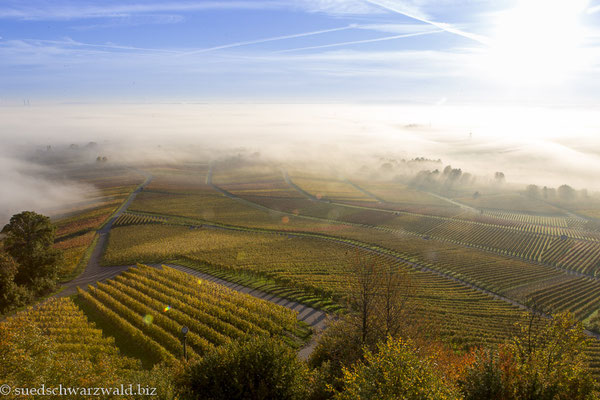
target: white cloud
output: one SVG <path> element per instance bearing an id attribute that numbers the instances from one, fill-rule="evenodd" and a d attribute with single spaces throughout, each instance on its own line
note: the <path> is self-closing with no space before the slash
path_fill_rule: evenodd
<path id="1" fill-rule="evenodd" d="M 257 9 L 280 8 L 282 4 L 276 1 L 259 1 L 249 0 L 247 1 L 221 1 L 183 2 L 175 1 L 171 2 L 119 3 L 108 3 L 100 5 L 84 5 L 78 2 L 72 2 L 42 3 L 37 6 L 20 2 L 11 7 L 0 6 L 0 18 L 5 18 L 29 20 L 68 20 L 94 18 L 120 18 L 142 14 L 169 12 L 189 12 L 219 9 Z"/>
<path id="2" fill-rule="evenodd" d="M 139 15 L 120 17 L 110 18 L 107 22 L 95 24 L 78 25 L 70 27 L 71 29 L 80 31 L 96 29 L 100 29 L 120 27 L 130 27 L 144 25 L 158 25 L 173 24 L 182 22 L 185 18 L 181 15 L 165 14 L 159 14 L 157 15 Z"/>
<path id="3" fill-rule="evenodd" d="M 363 0 L 301 0 L 297 1 L 290 1 L 289 4 L 292 4 L 296 7 L 311 12 L 317 12 L 338 15 L 357 15 L 380 14 L 385 12 L 380 8 L 374 6 Z"/>

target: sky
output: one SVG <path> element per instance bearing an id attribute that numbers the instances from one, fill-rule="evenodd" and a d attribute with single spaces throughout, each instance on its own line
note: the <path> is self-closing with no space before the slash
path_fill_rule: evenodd
<path id="1" fill-rule="evenodd" d="M 594 107 L 600 103 L 600 0 L 303 0 L 173 0 L 1 0 L 0 5 L 0 105 L 94 102 L 154 103 L 219 101 L 286 102 L 354 102 L 377 103 L 397 102 L 430 105 L 456 104 Z"/>

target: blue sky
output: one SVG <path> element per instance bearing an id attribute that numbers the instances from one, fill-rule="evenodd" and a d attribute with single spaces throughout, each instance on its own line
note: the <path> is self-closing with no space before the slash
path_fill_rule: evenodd
<path id="1" fill-rule="evenodd" d="M 345 101 L 388 102 L 393 101 L 423 104 L 465 103 L 524 103 L 530 105 L 577 104 L 598 105 L 600 88 L 600 1 L 562 0 L 481 1 L 477 0 L 225 0 L 221 1 L 161 0 L 81 1 L 53 0 L 1 0 L 0 5 L 0 104 L 15 104 L 27 99 L 31 102 L 81 102 L 259 101 L 338 102 Z"/>

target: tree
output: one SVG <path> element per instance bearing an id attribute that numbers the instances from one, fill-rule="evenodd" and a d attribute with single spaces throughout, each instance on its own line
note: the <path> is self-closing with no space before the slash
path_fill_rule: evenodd
<path id="1" fill-rule="evenodd" d="M 362 257 L 357 253 L 356 260 L 351 269 L 351 273 L 348 278 L 347 303 L 351 312 L 329 326 L 321 336 L 318 343 L 309 360 L 309 365 L 317 369 L 321 382 L 326 382 L 330 388 L 338 390 L 342 385 L 342 368 L 352 365 L 363 357 L 365 349 L 375 350 L 379 342 L 384 341 L 389 337 L 407 337 L 422 326 L 411 319 L 414 302 L 410 301 L 412 286 L 407 273 L 399 269 L 391 269 L 372 260 Z M 317 398 L 328 398 L 324 395 Z"/>
<path id="2" fill-rule="evenodd" d="M 528 197 L 533 198 L 539 198 L 540 196 L 540 190 L 538 186 L 533 184 L 531 184 L 526 187 L 526 193 Z"/>
<path id="3" fill-rule="evenodd" d="M 350 320 L 355 316 L 347 315 L 336 321 L 331 322 L 319 338 L 318 342 L 308 361 L 310 367 L 315 368 L 317 379 L 313 392 L 321 392 L 320 396 L 314 396 L 320 399 L 327 399 L 331 397 L 333 390 L 340 390 L 343 386 L 343 367 L 347 367 L 354 364 L 362 358 L 365 347 L 362 345 L 360 332 L 355 321 Z"/>
<path id="4" fill-rule="evenodd" d="M 18 270 L 18 265 L 11 256 L 1 250 L 0 255 L 0 314 L 25 304 L 29 298 L 29 293 L 26 288 L 15 284 L 14 279 Z"/>
<path id="5" fill-rule="evenodd" d="M 574 200 L 576 196 L 576 191 L 571 187 L 570 186 L 565 184 L 558 187 L 557 192 L 558 195 L 561 200 L 570 201 Z"/>
<path id="6" fill-rule="evenodd" d="M 551 320 L 547 321 L 538 315 L 530 314 L 526 320 L 517 324 L 516 334 L 509 343 L 490 352 L 479 352 L 474 363 L 466 371 L 461 383 L 461 387 L 466 399 L 529 399 L 584 400 L 592 397 L 595 385 L 594 380 L 586 364 L 586 359 L 583 351 L 587 345 L 589 338 L 584 334 L 582 323 L 576 320 L 571 313 L 555 314 Z"/>
<path id="7" fill-rule="evenodd" d="M 303 399 L 307 398 L 308 373 L 304 364 L 299 360 L 295 351 L 283 343 L 267 338 L 253 338 L 247 341 L 237 341 L 214 349 L 209 352 L 198 362 L 187 369 L 178 380 L 178 386 L 182 398 L 189 399 L 233 400 L 240 399 L 256 400 L 265 399 L 280 399 L 284 400 Z"/>
<path id="8" fill-rule="evenodd" d="M 380 269 L 376 263 L 365 260 L 357 252 L 357 258 L 353 266 L 348 293 L 348 304 L 351 309 L 355 311 L 356 318 L 352 319 L 355 321 L 360 332 L 362 345 L 366 344 L 373 330 L 373 326 L 376 309 L 376 304 L 378 288 L 380 281 L 378 276 Z"/>
<path id="9" fill-rule="evenodd" d="M 12 216 L 9 223 L 2 228 L 2 233 L 6 235 L 4 242 L 5 249 L 15 260 L 20 265 L 14 280 L 18 284 L 23 284 L 29 287 L 35 287 L 38 292 L 42 292 L 52 287 L 57 279 L 58 264 L 61 260 L 61 253 L 57 250 L 52 248 L 54 241 L 56 228 L 50 221 L 48 217 L 30 211 L 26 211 Z"/>
<path id="10" fill-rule="evenodd" d="M 460 398 L 459 393 L 451 383 L 445 380 L 442 373 L 437 369 L 436 364 L 432 358 L 419 355 L 411 343 L 404 340 L 390 338 L 386 341 L 379 344 L 376 352 L 365 351 L 364 360 L 360 361 L 350 369 L 344 369 L 344 388 L 334 398 L 338 400 L 389 400 L 400 399 L 411 400 L 456 399 Z"/>
<path id="11" fill-rule="evenodd" d="M 376 294 L 375 309 L 375 325 L 376 333 L 379 338 L 395 337 L 401 334 L 403 329 L 407 324 L 406 318 L 408 317 L 409 311 L 408 306 L 409 298 L 412 293 L 412 286 L 407 274 L 399 270 L 380 268 L 377 278 L 379 283 Z"/>
<path id="12" fill-rule="evenodd" d="M 356 259 L 351 269 L 352 273 L 349 277 L 348 294 L 347 299 L 349 308 L 354 311 L 349 319 L 350 322 L 355 324 L 360 333 L 362 345 L 372 346 L 378 341 L 384 339 L 389 335 L 395 336 L 400 333 L 406 322 L 409 312 L 408 302 L 411 292 L 411 285 L 407 274 L 399 269 L 392 269 L 377 262 L 363 257 L 357 252 Z"/>
<path id="13" fill-rule="evenodd" d="M 505 182 L 505 174 L 502 172 L 495 172 L 494 176 L 495 182 L 501 184 Z"/>

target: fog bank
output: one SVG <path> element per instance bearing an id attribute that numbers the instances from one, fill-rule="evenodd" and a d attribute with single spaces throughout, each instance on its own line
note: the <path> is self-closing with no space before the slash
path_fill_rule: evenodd
<path id="1" fill-rule="evenodd" d="M 410 159 L 416 157 L 442 159 L 444 165 L 451 164 L 477 176 L 490 176 L 496 171 L 503 171 L 510 182 L 555 186 L 565 183 L 577 188 L 600 189 L 595 178 L 600 171 L 600 120 L 592 110 L 494 108 L 490 107 L 314 104 L 156 104 L 90 105 L 79 104 L 18 107 L 0 107 L 1 132 L 0 183 L 3 189 L 0 207 L 1 217 L 23 209 L 43 209 L 84 198 L 90 189 L 72 182 L 48 178 L 46 161 L 36 158 L 34 149 L 67 148 L 71 143 L 81 147 L 90 142 L 98 143 L 98 148 L 88 152 L 83 162 L 93 162 L 96 156 L 108 156 L 110 162 L 129 164 L 189 160 L 199 161 L 239 152 L 259 152 L 262 157 L 281 162 L 303 161 L 312 165 L 333 166 L 342 173 L 352 173 L 362 164 L 375 163 L 382 158 Z M 57 153 L 53 163 L 60 163 L 63 153 Z"/>

